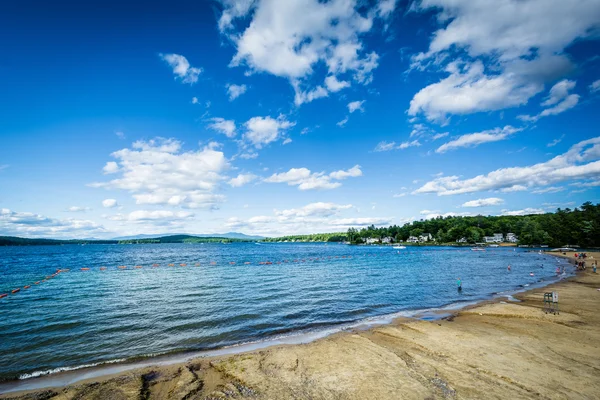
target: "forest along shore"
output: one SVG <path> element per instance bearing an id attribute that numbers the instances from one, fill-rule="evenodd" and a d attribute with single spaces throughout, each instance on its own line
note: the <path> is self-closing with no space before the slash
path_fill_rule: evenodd
<path id="1" fill-rule="evenodd" d="M 273 347 L 265 350 L 223 357 L 200 359 L 179 365 L 142 369 L 61 388 L 0 396 L 4 398 L 33 399 L 213 399 L 229 398 L 268 399 L 352 399 L 495 398 L 499 399 L 536 397 L 558 399 L 597 398 L 600 393 L 600 274 L 594 274 L 589 266 L 586 270 L 567 280 L 539 289 L 534 289 L 515 296 L 519 303 L 505 301 L 489 302 L 463 310 L 443 320 L 429 321 L 401 318 L 388 325 L 362 330 L 343 332 L 308 344 Z M 543 310 L 543 293 L 552 291 L 559 292 L 560 314 L 546 314 Z M 588 264 L 600 259 L 600 253 L 588 253 Z M 565 255 L 574 262 L 573 253 Z"/>

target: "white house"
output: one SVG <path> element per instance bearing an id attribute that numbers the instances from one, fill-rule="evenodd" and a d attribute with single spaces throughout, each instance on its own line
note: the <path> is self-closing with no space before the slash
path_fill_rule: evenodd
<path id="1" fill-rule="evenodd" d="M 385 237 L 381 239 L 381 243 L 388 244 L 392 242 L 392 238 L 390 237 Z"/>
<path id="2" fill-rule="evenodd" d="M 375 238 L 367 238 L 366 240 L 366 244 L 374 244 L 379 242 L 379 239 Z"/>
<path id="3" fill-rule="evenodd" d="M 433 240 L 431 234 L 427 233 L 422 234 L 424 235 L 419 236 L 419 241 L 421 242 L 425 242 Z"/>
<path id="4" fill-rule="evenodd" d="M 502 233 L 496 233 L 492 236 L 484 236 L 484 242 L 487 243 L 500 243 L 504 241 L 504 237 L 503 237 Z"/>
<path id="5" fill-rule="evenodd" d="M 419 242 L 419 238 L 418 238 L 414 236 L 410 236 L 407 240 L 408 243 L 415 243 Z"/>
<path id="6" fill-rule="evenodd" d="M 513 233 L 507 233 L 506 237 L 506 241 L 511 243 L 515 243 L 518 242 L 518 237 Z"/>
<path id="7" fill-rule="evenodd" d="M 458 243 L 467 243 L 467 239 L 464 237 L 461 238 L 455 241 Z"/>

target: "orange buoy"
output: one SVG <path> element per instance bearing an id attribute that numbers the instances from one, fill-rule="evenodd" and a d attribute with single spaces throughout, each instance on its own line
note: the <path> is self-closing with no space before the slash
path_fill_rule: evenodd
<path id="1" fill-rule="evenodd" d="M 138 269 L 142 269 L 142 266 L 136 266 L 133 268 Z"/>
<path id="2" fill-rule="evenodd" d="M 243 264 L 247 265 L 252 264 L 250 262 L 246 262 Z"/>
<path id="3" fill-rule="evenodd" d="M 217 263 L 213 261 L 209 264 L 214 265 L 218 264 Z"/>
<path id="4" fill-rule="evenodd" d="M 8 294 L 0 294 L 0 299 L 8 296 Z"/>
<path id="5" fill-rule="evenodd" d="M 17 293 L 22 289 L 19 288 L 17 289 L 15 289 L 10 292 L 13 294 Z"/>
<path id="6" fill-rule="evenodd" d="M 174 267 L 175 265 L 171 263 L 167 265 L 170 267 Z"/>
<path id="7" fill-rule="evenodd" d="M 26 287 L 25 285 L 23 289 L 28 289 L 32 286 L 29 285 L 26 285 Z"/>
<path id="8" fill-rule="evenodd" d="M 100 267 L 100 271 L 101 269 L 102 271 L 107 269 L 105 268 L 107 267 Z"/>
<path id="9" fill-rule="evenodd" d="M 180 264 L 181 267 L 184 267 L 188 265 L 185 263 Z"/>
<path id="10" fill-rule="evenodd" d="M 228 264 L 233 265 L 235 264 L 235 262 L 231 262 Z"/>
<path id="11" fill-rule="evenodd" d="M 81 268 L 81 271 L 88 271 L 91 269 L 89 268 Z"/>
<path id="12" fill-rule="evenodd" d="M 36 285 L 39 285 L 41 283 L 38 281 L 33 283 Z"/>
<path id="13" fill-rule="evenodd" d="M 128 267 L 124 266 L 118 266 L 119 269 L 125 269 Z"/>
<path id="14" fill-rule="evenodd" d="M 151 266 L 155 267 L 158 267 L 160 265 L 156 263 Z"/>

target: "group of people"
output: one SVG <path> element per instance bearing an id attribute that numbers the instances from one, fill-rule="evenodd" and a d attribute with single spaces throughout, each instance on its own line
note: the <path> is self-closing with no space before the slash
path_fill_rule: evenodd
<path id="1" fill-rule="evenodd" d="M 588 257 L 586 253 L 575 253 L 574 256 L 576 260 L 576 265 L 578 270 L 585 270 L 586 268 L 586 260 Z M 595 260 L 592 265 L 593 273 L 597 273 L 597 260 Z"/>

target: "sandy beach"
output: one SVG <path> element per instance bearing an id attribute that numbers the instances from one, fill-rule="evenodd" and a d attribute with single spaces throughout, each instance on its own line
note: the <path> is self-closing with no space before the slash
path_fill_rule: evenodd
<path id="1" fill-rule="evenodd" d="M 493 399 L 547 398 L 552 399 L 591 399 L 600 397 L 600 274 L 592 274 L 589 258 L 588 269 L 567 280 L 539 289 L 534 289 L 515 296 L 520 302 L 501 301 L 488 302 L 456 312 L 450 317 L 440 320 L 397 319 L 393 323 L 362 330 L 345 331 L 307 344 L 272 347 L 264 350 L 221 357 L 199 359 L 183 364 L 164 367 L 151 367 L 78 383 L 68 387 L 47 389 L 35 392 L 6 394 L 0 398 L 33 399 L 267 399 Z M 546 314 L 543 310 L 543 293 L 552 291 L 559 292 L 560 314 Z M 600 253 L 588 253 L 596 260 L 600 260 Z"/>

